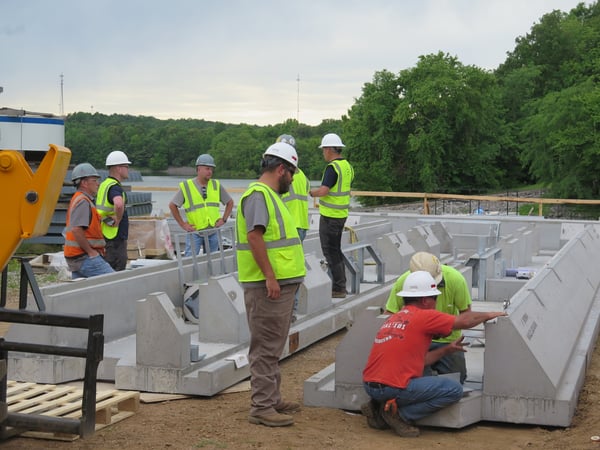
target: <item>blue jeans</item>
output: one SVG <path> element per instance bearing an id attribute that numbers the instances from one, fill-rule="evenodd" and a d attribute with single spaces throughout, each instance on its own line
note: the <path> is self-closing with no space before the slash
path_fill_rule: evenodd
<path id="1" fill-rule="evenodd" d="M 395 397 L 398 408 L 398 413 L 402 419 L 408 422 L 415 421 L 428 416 L 441 409 L 457 402 L 462 398 L 463 392 L 462 385 L 458 382 L 446 377 L 433 376 L 431 377 L 420 377 L 411 379 L 407 387 L 403 389 L 389 386 L 377 387 L 373 387 L 367 383 L 363 383 L 366 392 L 373 400 L 383 403 Z"/>
<path id="2" fill-rule="evenodd" d="M 301 242 L 303 242 L 306 236 L 307 232 L 307 230 L 302 228 L 297 228 L 297 231 L 299 235 Z"/>
<path id="3" fill-rule="evenodd" d="M 94 257 L 95 258 L 86 257 L 83 261 L 79 270 L 72 272 L 72 279 L 81 278 L 87 278 L 95 276 L 114 272 L 113 268 L 109 265 L 101 255 Z"/>
<path id="4" fill-rule="evenodd" d="M 200 254 L 200 250 L 203 249 L 204 253 L 209 253 L 206 251 L 205 240 L 205 233 L 195 232 L 197 233 L 190 233 L 186 235 L 186 241 L 185 245 L 184 256 L 192 256 L 192 239 L 193 241 L 194 249 L 196 249 L 196 255 Z M 219 250 L 219 242 L 218 235 L 215 231 L 215 233 L 208 234 L 207 238 L 208 240 L 210 254 Z"/>

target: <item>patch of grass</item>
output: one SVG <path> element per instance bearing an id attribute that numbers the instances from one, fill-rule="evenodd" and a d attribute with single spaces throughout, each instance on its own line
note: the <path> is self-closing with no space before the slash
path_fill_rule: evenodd
<path id="1" fill-rule="evenodd" d="M 539 216 L 539 205 L 535 203 L 520 203 L 518 209 L 518 216 Z M 546 218 L 550 211 L 550 205 L 544 204 L 542 208 L 542 213 Z"/>
<path id="2" fill-rule="evenodd" d="M 62 245 L 44 244 L 32 244 L 27 242 L 25 239 L 16 250 L 15 255 L 24 256 L 35 256 L 40 255 L 46 253 L 54 253 L 62 251 Z"/>

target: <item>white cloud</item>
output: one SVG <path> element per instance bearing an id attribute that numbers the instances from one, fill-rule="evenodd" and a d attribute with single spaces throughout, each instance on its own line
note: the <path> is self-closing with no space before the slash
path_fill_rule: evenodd
<path id="1" fill-rule="evenodd" d="M 97 0 L 92 2 L 73 0 L 29 0 L 20 2 L 4 2 L 0 19 L 0 84 L 5 90 L 0 96 L 0 105 L 47 112 L 60 112 L 60 73 L 64 74 L 64 112 L 87 111 L 149 115 L 161 118 L 200 118 L 235 123 L 273 124 L 298 116 L 303 123 L 318 124 L 323 119 L 340 117 L 350 108 L 365 82 L 370 82 L 375 72 L 384 69 L 394 72 L 414 66 L 420 55 L 442 51 L 458 57 L 461 62 L 491 69 L 497 67 L 514 47 L 515 38 L 526 34 L 543 15 L 557 8 L 567 12 L 578 4 L 577 0 L 410 0 L 400 1 L 310 0 L 295 3 L 260 0 L 173 0 L 159 3 L 136 0 Z"/>

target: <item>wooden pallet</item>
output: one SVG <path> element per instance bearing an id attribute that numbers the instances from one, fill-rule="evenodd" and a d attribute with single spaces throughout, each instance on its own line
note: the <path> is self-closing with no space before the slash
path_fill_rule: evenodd
<path id="1" fill-rule="evenodd" d="M 39 414 L 48 416 L 77 419 L 81 418 L 82 414 L 81 410 L 83 393 L 83 388 L 64 385 L 39 384 L 24 382 L 9 381 L 7 383 L 7 396 L 8 412 L 28 414 Z M 140 402 L 140 393 L 135 391 L 101 390 L 96 392 L 96 431 L 131 416 L 138 411 Z M 47 439 L 71 441 L 75 440 L 80 436 L 76 435 L 50 432 L 26 431 L 19 436 Z"/>

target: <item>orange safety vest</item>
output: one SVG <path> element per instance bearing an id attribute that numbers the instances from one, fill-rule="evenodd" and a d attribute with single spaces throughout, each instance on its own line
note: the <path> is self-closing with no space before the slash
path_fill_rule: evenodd
<path id="1" fill-rule="evenodd" d="M 70 224 L 70 212 L 82 201 L 88 201 L 90 208 L 90 223 L 85 232 L 85 236 L 91 246 L 101 254 L 104 255 L 104 248 L 106 243 L 103 237 L 101 226 L 101 219 L 92 200 L 81 191 L 76 191 L 71 199 L 67 215 L 66 223 Z M 75 239 L 71 226 L 67 225 L 65 232 L 64 257 L 75 257 L 83 255 L 85 253 Z"/>

